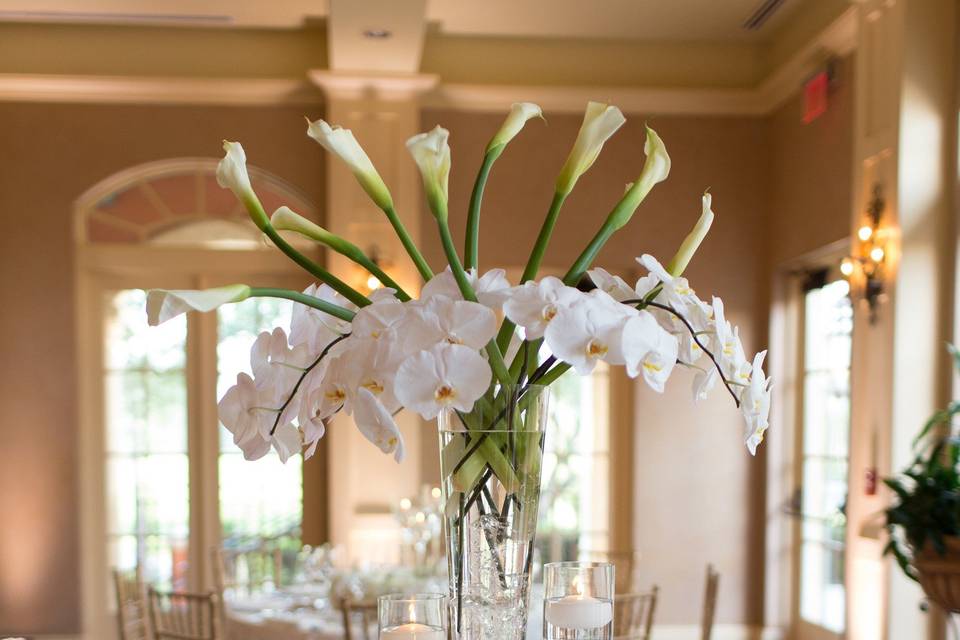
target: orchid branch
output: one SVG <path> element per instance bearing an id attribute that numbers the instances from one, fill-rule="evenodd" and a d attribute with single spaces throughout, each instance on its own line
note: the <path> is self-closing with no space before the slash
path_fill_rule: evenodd
<path id="1" fill-rule="evenodd" d="M 347 338 L 351 334 L 344 334 L 333 340 L 325 347 L 314 361 L 304 369 L 286 400 L 280 408 L 274 421 L 274 423 L 270 431 L 270 436 L 273 436 L 279 425 L 280 418 L 295 396 L 304 380 L 307 376 L 322 360 L 331 350 L 336 344 Z"/>

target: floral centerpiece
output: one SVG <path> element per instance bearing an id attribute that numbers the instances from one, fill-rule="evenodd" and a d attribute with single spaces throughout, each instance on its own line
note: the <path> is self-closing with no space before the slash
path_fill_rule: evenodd
<path id="1" fill-rule="evenodd" d="M 149 291 L 147 306 L 151 325 L 186 311 L 207 311 L 257 295 L 295 300 L 289 335 L 280 328 L 260 334 L 251 349 L 252 378 L 243 372 L 219 403 L 219 417 L 249 460 L 265 456 L 272 447 L 283 460 L 299 452 L 309 458 L 324 434 L 326 421 L 339 412 L 349 414 L 366 439 L 401 462 L 405 443 L 393 417 L 404 408 L 439 423 L 452 613 L 456 637 L 515 638 L 522 634 L 539 488 L 548 386 L 569 371 L 588 375 L 600 361 L 621 367 L 660 393 L 676 366 L 695 369 L 693 398 L 702 399 L 719 382 L 744 414 L 746 445 L 753 454 L 768 425 L 770 382 L 762 370 L 765 351 L 748 360 L 736 329 L 725 318 L 721 299 L 701 300 L 682 274 L 714 221 L 709 192 L 702 195 L 702 212 L 678 251 L 665 264 L 645 253 L 637 260 L 649 273 L 633 284 L 592 264 L 609 238 L 626 224 L 655 185 L 668 177 L 671 161 L 661 138 L 648 126 L 645 147 L 646 162 L 563 277 L 538 277 L 541 263 L 566 198 L 625 119 L 617 107 L 590 102 L 574 145 L 557 179 L 553 198 L 518 283 L 509 283 L 502 268 L 479 272 L 478 234 L 484 188 L 494 163 L 530 119 L 543 116 L 537 104 L 517 103 L 487 147 L 469 204 L 462 256 L 448 226 L 448 179 L 451 165 L 447 131 L 439 127 L 411 138 L 406 144 L 421 173 L 426 197 L 449 265 L 435 275 L 399 219 L 388 188 L 351 132 L 320 121 L 308 123 L 308 135 L 349 166 L 362 188 L 387 217 L 424 283 L 421 292 L 406 291 L 356 246 L 283 206 L 268 216 L 250 185 L 241 144 L 228 141 L 217 174 L 219 184 L 235 193 L 259 229 L 283 252 L 319 281 L 302 292 L 237 285 L 201 291 Z M 351 259 L 384 285 L 366 296 L 291 246 L 280 232 L 297 233 Z"/>

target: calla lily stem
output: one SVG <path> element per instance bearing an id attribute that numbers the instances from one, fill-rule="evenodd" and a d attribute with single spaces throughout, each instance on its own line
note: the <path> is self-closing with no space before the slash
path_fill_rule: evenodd
<path id="1" fill-rule="evenodd" d="M 433 273 L 420 251 L 410 236 L 393 207 L 388 207 L 383 209 L 394 230 L 424 281 L 428 281 L 433 278 Z"/>
<path id="2" fill-rule="evenodd" d="M 556 192 L 555 193 L 546 217 L 544 221 L 537 239 L 521 278 L 520 283 L 521 284 L 536 277 L 561 209 L 568 193 Z"/>
<path id="3" fill-rule="evenodd" d="M 275 288 L 260 288 L 254 287 L 250 289 L 250 297 L 268 297 L 286 299 L 294 301 L 311 307 L 348 322 L 352 321 L 355 314 L 351 311 L 339 306 L 309 295 L 291 290 Z"/>
<path id="4" fill-rule="evenodd" d="M 500 144 L 486 152 L 475 182 L 471 196 L 468 211 L 464 262 L 467 269 L 478 269 L 479 243 L 479 231 L 481 204 L 486 183 L 491 169 L 495 161 L 501 154 L 505 145 Z"/>

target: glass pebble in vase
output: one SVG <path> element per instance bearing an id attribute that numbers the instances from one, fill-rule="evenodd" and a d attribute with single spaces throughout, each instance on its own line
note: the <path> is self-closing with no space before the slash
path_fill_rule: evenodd
<path id="1" fill-rule="evenodd" d="M 494 387 L 479 400 L 470 413 L 448 409 L 439 415 L 439 428 L 445 541 L 447 552 L 449 586 L 450 636 L 452 640 L 523 640 L 527 621 L 531 570 L 539 504 L 544 440 L 549 408 L 549 389 L 536 385 Z"/>
<path id="2" fill-rule="evenodd" d="M 544 615 L 543 639 L 548 640 L 610 640 L 613 636 L 613 623 L 615 584 L 615 570 L 613 564 L 594 562 L 559 562 L 546 564 L 544 568 Z"/>

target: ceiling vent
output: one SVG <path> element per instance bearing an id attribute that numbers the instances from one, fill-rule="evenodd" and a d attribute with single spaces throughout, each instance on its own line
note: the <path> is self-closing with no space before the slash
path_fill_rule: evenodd
<path id="1" fill-rule="evenodd" d="M 752 31 L 758 30 L 785 4 L 786 0 L 763 0 L 757 8 L 745 21 L 742 25 L 744 29 Z"/>

